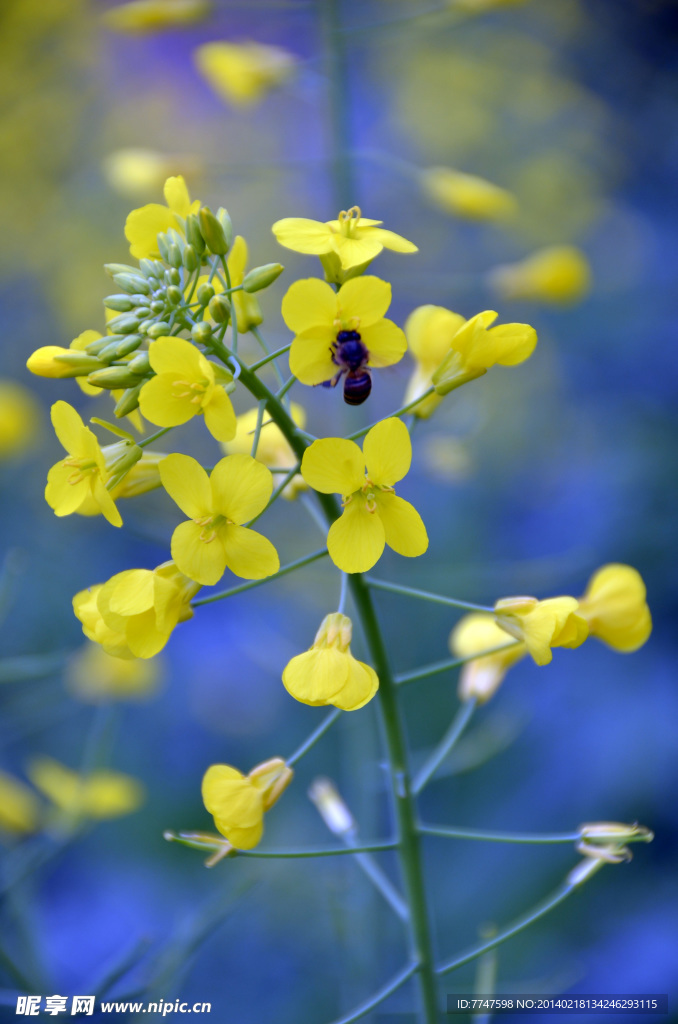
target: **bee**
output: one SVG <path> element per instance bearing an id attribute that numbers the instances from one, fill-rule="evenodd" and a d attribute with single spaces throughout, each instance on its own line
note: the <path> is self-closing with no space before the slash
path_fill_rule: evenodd
<path id="1" fill-rule="evenodd" d="M 356 405 L 362 404 L 370 394 L 372 386 L 371 375 L 367 365 L 369 358 L 369 353 L 358 332 L 354 330 L 342 330 L 337 335 L 336 341 L 331 345 L 332 360 L 339 368 L 337 374 L 330 380 L 326 382 L 325 386 L 335 387 L 340 379 L 344 376 L 343 393 L 344 400 L 347 404 Z"/>
<path id="2" fill-rule="evenodd" d="M 355 405 L 360 405 L 369 397 L 372 386 L 371 376 L 369 370 L 365 369 L 358 371 L 348 371 L 344 379 L 343 392 L 344 401 L 348 404 Z"/>

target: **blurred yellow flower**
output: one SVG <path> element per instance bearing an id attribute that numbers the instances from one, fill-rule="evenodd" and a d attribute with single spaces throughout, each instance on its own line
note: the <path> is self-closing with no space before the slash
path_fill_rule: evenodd
<path id="1" fill-rule="evenodd" d="M 156 691 L 160 676 L 160 659 L 145 660 L 133 658 L 124 659 L 110 655 L 99 644 L 91 642 L 85 645 L 70 659 L 65 678 L 67 688 L 72 695 L 89 703 L 103 703 L 111 700 L 144 699 Z"/>
<path id="2" fill-rule="evenodd" d="M 216 41 L 199 46 L 194 52 L 194 60 L 199 71 L 219 97 L 234 106 L 242 108 L 255 105 L 292 75 L 295 65 L 295 58 L 291 53 L 279 47 L 250 42 L 240 44 Z"/>
<path id="3" fill-rule="evenodd" d="M 130 254 L 137 259 L 148 258 L 161 258 L 157 245 L 157 235 L 173 228 L 184 233 L 185 219 L 190 213 L 196 213 L 201 205 L 199 199 L 192 202 L 183 176 L 179 175 L 167 178 L 164 187 L 165 206 L 155 203 L 148 204 L 131 212 L 127 218 L 125 226 L 125 236 L 130 243 Z"/>
<path id="4" fill-rule="evenodd" d="M 578 647 L 585 641 L 589 633 L 587 621 L 579 611 L 579 603 L 575 598 L 564 596 L 541 601 L 531 597 L 517 597 L 501 599 L 494 606 L 496 623 L 506 632 L 526 645 L 528 652 L 539 666 L 551 663 L 553 647 Z"/>
<path id="5" fill-rule="evenodd" d="M 236 315 L 237 330 L 242 333 L 249 331 L 263 322 L 263 315 L 256 295 L 241 290 L 231 293 L 230 300 Z M 248 256 L 248 248 L 245 239 L 241 236 L 236 236 L 227 260 L 231 284 L 233 288 L 239 287 L 242 283 L 245 276 Z"/>
<path id="6" fill-rule="evenodd" d="M 40 805 L 36 796 L 24 783 L 7 773 L 0 771 L 0 834 L 7 834 L 20 836 L 34 832 L 38 829 L 40 820 Z"/>
<path id="7" fill-rule="evenodd" d="M 88 819 L 101 820 L 115 818 L 132 813 L 140 807 L 144 799 L 144 788 L 135 778 L 118 772 L 106 770 L 96 770 L 87 775 L 81 775 L 50 757 L 41 757 L 33 760 L 28 768 L 28 775 L 33 785 L 51 801 L 61 816 L 67 817 L 70 821 Z"/>
<path id="8" fill-rule="evenodd" d="M 102 163 L 103 174 L 108 183 L 115 191 L 124 196 L 143 197 L 160 189 L 178 164 L 188 173 L 196 173 L 199 167 L 197 159 L 191 155 L 175 156 L 144 148 L 122 148 L 111 152 L 104 159 Z"/>
<path id="9" fill-rule="evenodd" d="M 526 644 L 512 641 L 489 614 L 473 613 L 463 617 L 451 632 L 449 639 L 450 650 L 458 658 L 474 658 L 461 667 L 458 690 L 460 700 L 464 701 L 474 698 L 481 704 L 489 700 L 501 684 L 507 672 L 513 665 L 527 654 Z M 506 648 L 487 655 L 482 653 L 502 647 Z"/>
<path id="10" fill-rule="evenodd" d="M 432 381 L 438 394 L 444 395 L 465 383 L 485 374 L 494 365 L 514 366 L 524 361 L 532 354 L 537 343 L 537 336 L 534 328 L 526 324 L 514 323 L 491 327 L 498 314 L 493 311 L 484 311 L 466 321 L 452 337 L 450 350 L 440 366 L 432 375 Z"/>
<path id="11" fill-rule="evenodd" d="M 646 601 L 646 588 L 641 576 L 633 567 L 622 564 L 609 564 L 599 569 L 590 580 L 585 594 L 579 603 L 579 614 L 588 622 L 590 635 L 597 637 L 617 651 L 625 653 L 635 651 L 647 641 L 652 629 L 652 620 Z"/>
<path id="12" fill-rule="evenodd" d="M 365 438 L 362 451 L 353 441 L 339 438 L 317 439 L 304 453 L 301 470 L 304 479 L 314 489 L 322 493 L 338 493 L 342 495 L 343 514 L 330 527 L 327 540 L 330 557 L 341 570 L 348 573 L 367 572 L 379 560 L 386 544 L 402 556 L 415 557 L 424 553 L 428 546 L 428 537 L 420 515 L 412 505 L 395 494 L 393 485 L 406 475 L 410 467 L 412 451 L 409 434 L 403 422 L 395 418 L 387 418 L 372 428 Z"/>
<path id="13" fill-rule="evenodd" d="M 255 459 L 270 468 L 290 470 L 297 464 L 297 458 L 279 427 L 271 420 L 267 421 L 265 413 Z M 258 417 L 258 409 L 254 408 L 237 417 L 236 433 L 232 440 L 221 445 L 226 455 L 239 454 L 250 455 Z M 293 499 L 302 491 L 308 488 L 300 474 L 296 474 L 282 491 L 282 496 L 287 499 Z M 291 403 L 290 413 L 294 422 L 303 430 L 306 420 L 305 410 L 297 403 Z"/>
<path id="14" fill-rule="evenodd" d="M 384 248 L 403 253 L 418 252 L 417 246 L 395 233 L 378 226 L 383 222 L 363 218 L 359 207 L 353 207 L 349 210 L 340 212 L 337 220 L 325 223 L 303 218 L 285 218 L 273 224 L 272 230 L 278 242 L 285 247 L 297 252 L 314 255 L 334 254 L 338 259 L 343 270 L 364 266 L 377 256 Z"/>
<path id="15" fill-rule="evenodd" d="M 469 13 L 483 13 L 498 8 L 523 6 L 528 0 L 447 0 L 452 8 L 462 10 Z"/>
<path id="16" fill-rule="evenodd" d="M 524 300 L 557 305 L 573 304 L 583 299 L 590 292 L 591 280 L 591 270 L 589 262 L 581 250 L 573 246 L 553 246 L 540 249 L 521 261 L 495 268 L 489 275 L 490 284 L 504 300 Z"/>
<path id="17" fill-rule="evenodd" d="M 292 779 L 293 773 L 282 758 L 273 758 L 252 769 L 247 776 L 229 765 L 212 765 L 205 773 L 202 784 L 202 796 L 205 807 L 214 818 L 216 827 L 235 849 L 249 850 L 257 845 L 262 837 L 264 813 L 272 807 Z"/>
<path id="18" fill-rule="evenodd" d="M 208 360 L 190 341 L 176 337 L 162 337 L 150 343 L 148 351 L 150 363 L 156 375 L 141 388 L 139 399 L 142 415 L 152 423 L 162 427 L 176 426 L 187 422 L 196 415 L 203 414 L 208 431 L 219 441 L 228 441 L 235 435 L 236 417 L 229 397 L 223 385 L 231 382 L 232 378 L 225 369 Z"/>
<path id="19" fill-rule="evenodd" d="M 351 619 L 337 611 L 324 617 L 312 646 L 308 651 L 292 658 L 283 671 L 282 680 L 289 693 L 298 701 L 313 706 L 330 704 L 347 711 L 355 710 L 364 706 L 376 693 L 379 683 L 376 673 L 370 666 L 357 660 L 351 653 L 352 625 Z"/>
<path id="20" fill-rule="evenodd" d="M 164 487 L 175 502 L 190 519 L 177 527 L 172 536 L 172 556 L 178 568 L 190 578 L 204 585 L 215 585 L 228 567 L 235 575 L 248 579 L 262 579 L 277 572 L 280 566 L 277 552 L 269 540 L 257 532 L 242 525 L 261 513 L 266 506 L 273 490 L 273 480 L 269 469 L 247 455 L 231 455 L 220 460 L 209 476 L 196 460 L 184 454 L 170 454 L 159 466 Z"/>
<path id="21" fill-rule="evenodd" d="M 463 173 L 452 169 L 441 167 L 434 167 L 420 172 L 420 182 L 424 193 L 430 201 L 444 211 L 459 217 L 476 221 L 487 221 L 502 220 L 514 213 L 517 208 L 517 201 L 511 193 L 478 176 Z"/>
<path id="22" fill-rule="evenodd" d="M 30 391 L 17 382 L 7 379 L 0 379 L 0 461 L 21 454 L 31 447 L 37 435 L 42 416 L 39 403 Z"/>
<path id="23" fill-rule="evenodd" d="M 439 306 L 425 305 L 419 307 L 412 312 L 405 323 L 405 333 L 410 351 L 415 361 L 415 368 L 409 380 L 403 404 L 407 404 L 431 388 L 433 375 L 451 349 L 453 338 L 466 321 L 461 315 Z M 421 418 L 428 418 L 442 401 L 441 395 L 433 393 L 412 409 L 413 413 Z"/>
<path id="24" fill-rule="evenodd" d="M 127 0 L 129 1 L 110 8 L 102 14 L 102 22 L 110 29 L 124 33 L 139 34 L 152 32 L 163 29 L 190 25 L 204 20 L 212 11 L 212 3 L 207 0 Z"/>

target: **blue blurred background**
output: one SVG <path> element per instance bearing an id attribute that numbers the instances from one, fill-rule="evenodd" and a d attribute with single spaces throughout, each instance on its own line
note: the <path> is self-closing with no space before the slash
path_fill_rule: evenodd
<path id="1" fill-rule="evenodd" d="M 349 123 L 344 152 L 355 176 L 355 203 L 420 246 L 416 258 L 383 253 L 375 271 L 394 285 L 393 318 L 401 324 L 416 305 L 433 302 L 464 314 L 498 307 L 502 320 L 532 322 L 540 337 L 535 356 L 518 369 L 499 369 L 456 393 L 414 435 L 415 467 L 400 492 L 419 507 L 432 538 L 428 555 L 412 563 L 387 554 L 379 576 L 485 604 L 510 594 L 581 594 L 593 570 L 610 560 L 635 565 L 646 579 L 655 632 L 640 653 L 621 657 L 594 641 L 575 651 L 558 651 L 548 670 L 521 662 L 475 722 L 421 803 L 427 821 L 501 830 L 568 831 L 589 820 L 641 821 L 657 834 L 627 865 L 607 868 L 552 915 L 500 949 L 498 991 L 678 993 L 676 659 L 676 395 L 677 56 L 673 3 L 527 2 L 476 13 L 427 14 L 438 5 L 344 1 Z M 73 383 L 30 378 L 24 361 L 40 344 L 66 345 L 85 328 L 103 330 L 104 262 L 127 260 L 123 225 L 130 208 L 161 199 L 164 170 L 147 183 L 114 181 L 110 155 L 129 148 L 151 149 L 207 204 L 227 206 L 255 265 L 281 259 L 286 273 L 262 298 L 265 336 L 274 349 L 288 342 L 278 303 L 290 281 L 319 273 L 315 260 L 279 249 L 269 225 L 284 216 L 335 217 L 322 3 L 215 3 L 210 17 L 195 26 L 136 36 L 106 29 L 96 0 L 4 0 L 0 12 L 0 171 L 2 379 L 28 390 L 34 432 L 25 447 L 9 445 L 0 462 L 0 508 L 3 557 L 0 769 L 22 779 L 31 757 L 47 754 L 77 768 L 96 712 L 66 691 L 60 669 L 35 679 L 13 678 L 9 658 L 74 652 L 83 640 L 70 606 L 73 593 L 124 569 L 166 560 L 176 510 L 157 492 L 126 504 L 122 531 L 96 518 L 56 518 L 43 500 L 45 475 L 61 451 L 49 425 L 49 405 L 64 397 L 88 416 L 111 414 L 105 398 L 86 398 Z M 155 996 L 211 1002 L 216 1019 L 241 1024 L 331 1021 L 371 993 L 403 964 L 407 947 L 390 911 L 349 858 L 294 862 L 235 859 L 206 872 L 200 854 L 163 842 L 163 829 L 210 828 L 200 797 L 201 774 L 214 761 L 248 767 L 273 755 L 288 755 L 325 713 L 293 702 L 279 680 L 285 661 L 310 645 L 321 616 L 337 602 L 337 574 L 323 562 L 247 595 L 202 609 L 176 632 L 163 655 L 164 686 L 154 700 L 116 707 L 108 763 L 144 782 L 147 802 L 135 815 L 98 825 L 2 896 L 0 931 L 44 994 L 89 992 L 119 958 L 140 959 L 115 990 L 129 993 L 153 976 Z M 556 886 L 577 860 L 570 846 L 531 848 L 430 839 L 425 853 L 440 956 L 450 957 L 474 941 L 487 923 L 505 924 Z M 340 720 L 300 765 L 294 784 L 267 818 L 266 844 L 285 847 L 334 843 L 305 794 L 317 774 L 334 779 L 368 839 L 389 834 L 376 707 Z M 298 58 L 294 76 L 254 107 L 236 110 L 213 92 L 193 64 L 195 46 L 217 39 L 274 43 Z M 486 272 L 548 244 L 580 246 L 592 265 L 592 292 L 571 308 L 496 300 Z M 482 176 L 516 194 L 519 214 L 504 224 L 470 223 L 427 202 L 412 168 L 447 166 Z M 378 604 L 397 671 L 445 658 L 454 614 L 383 594 Z M 313 433 L 347 433 L 399 406 L 412 363 L 407 359 L 379 375 L 368 406 L 348 410 L 337 393 L 296 387 Z M 403 699 L 415 765 L 436 742 L 456 707 L 456 677 L 451 672 L 407 687 Z M 320 545 L 303 507 L 291 501 L 263 520 L 285 563 Z M 185 429 L 186 449 L 214 462 L 220 453 L 205 431 Z M 473 965 L 445 978 L 450 993 L 473 987 Z M 382 1013 L 411 1011 L 413 991 L 405 986 Z M 6 863 L 20 864 L 22 846 L 6 837 Z M 5 990 L 17 988 L 0 963 Z"/>

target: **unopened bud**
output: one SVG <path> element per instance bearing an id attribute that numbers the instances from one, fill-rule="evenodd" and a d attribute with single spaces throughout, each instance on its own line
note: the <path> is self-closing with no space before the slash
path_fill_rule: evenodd
<path id="1" fill-rule="evenodd" d="M 130 354 L 138 349 L 144 339 L 141 334 L 133 334 L 128 336 L 122 341 L 117 344 L 116 353 L 117 358 L 122 358 Z"/>
<path id="2" fill-rule="evenodd" d="M 141 376 L 150 372 L 150 363 L 148 350 L 137 354 L 128 364 L 128 368 L 131 372 Z"/>
<path id="3" fill-rule="evenodd" d="M 160 232 L 157 236 L 157 246 L 163 261 L 168 262 L 170 242 L 166 234 Z"/>
<path id="4" fill-rule="evenodd" d="M 106 389 L 113 389 L 133 387 L 139 382 L 139 376 L 131 371 L 128 366 L 113 366 L 93 372 L 89 374 L 87 378 L 88 382 L 94 386 Z"/>
<path id="5" fill-rule="evenodd" d="M 94 356 L 82 351 L 67 349 L 56 346 L 45 346 L 35 351 L 29 358 L 26 364 L 29 371 L 36 375 L 51 378 L 69 378 L 83 376 L 104 366 L 103 362 Z"/>
<path id="6" fill-rule="evenodd" d="M 192 338 L 197 344 L 206 345 L 211 341 L 212 335 L 212 328 L 210 324 L 203 321 L 194 325 L 191 331 Z"/>
<path id="7" fill-rule="evenodd" d="M 177 244 L 173 243 L 169 245 L 168 256 L 168 260 L 167 260 L 172 267 L 177 269 L 181 267 L 183 263 L 182 255 L 180 247 Z"/>
<path id="8" fill-rule="evenodd" d="M 165 306 L 165 302 L 160 299 L 154 299 L 150 305 L 150 309 L 152 313 L 156 315 L 161 314 L 164 310 Z"/>
<path id="9" fill-rule="evenodd" d="M 213 297 L 208 304 L 209 312 L 213 320 L 217 323 L 226 323 L 230 320 L 231 309 L 230 304 L 225 296 L 220 294 Z"/>
<path id="10" fill-rule="evenodd" d="M 183 265 L 189 273 L 191 273 L 196 270 L 199 264 L 198 256 L 195 249 L 189 244 L 184 247 L 182 258 Z"/>
<path id="11" fill-rule="evenodd" d="M 203 306 L 207 306 L 216 293 L 212 285 L 208 283 L 204 283 L 198 288 L 196 296 L 198 302 Z"/>
<path id="12" fill-rule="evenodd" d="M 186 235 L 188 242 L 199 256 L 203 254 L 205 247 L 205 241 L 200 230 L 198 218 L 195 214 L 189 214 L 186 220 Z"/>
<path id="13" fill-rule="evenodd" d="M 172 267 L 165 272 L 165 280 L 168 286 L 178 286 L 181 282 L 181 277 L 179 272 L 177 268 Z"/>
<path id="14" fill-rule="evenodd" d="M 231 217 L 226 209 L 222 207 L 220 207 L 217 212 L 217 218 L 223 229 L 229 249 L 232 245 L 234 233 Z"/>
<path id="15" fill-rule="evenodd" d="M 229 243 L 223 226 L 208 207 L 202 207 L 199 212 L 199 220 L 201 233 L 209 250 L 216 255 L 225 255 L 228 251 L 229 247 Z"/>
<path id="16" fill-rule="evenodd" d="M 140 275 L 129 272 L 121 272 L 113 276 L 114 283 L 128 294 L 140 293 L 146 295 L 150 294 L 151 290 L 151 286 L 145 278 Z"/>
<path id="17" fill-rule="evenodd" d="M 160 337 L 168 335 L 170 330 L 170 324 L 164 321 L 160 321 L 153 324 L 147 331 L 147 336 L 153 340 L 154 340 Z"/>
<path id="18" fill-rule="evenodd" d="M 130 312 L 134 307 L 134 303 L 131 297 L 122 293 L 121 295 L 111 295 L 104 298 L 103 303 L 105 307 L 114 311 L 121 313 Z"/>
<path id="19" fill-rule="evenodd" d="M 271 263 L 253 269 L 247 273 L 243 280 L 242 285 L 244 291 L 250 293 L 256 292 L 270 286 L 280 275 L 285 268 L 279 263 Z"/>
<path id="20" fill-rule="evenodd" d="M 144 382 L 141 382 L 134 387 L 125 389 L 117 403 L 114 410 L 116 418 L 121 418 L 128 415 L 139 407 L 139 395 Z"/>
<path id="21" fill-rule="evenodd" d="M 108 325 L 110 329 L 119 334 L 129 334 L 136 333 L 140 324 L 140 320 L 137 316 L 129 314 L 124 314 L 110 320 Z"/>
<path id="22" fill-rule="evenodd" d="M 170 285 L 166 290 L 167 300 L 173 305 L 179 305 L 181 302 L 183 297 L 180 288 L 175 285 Z"/>
<path id="23" fill-rule="evenodd" d="M 356 823 L 348 808 L 331 781 L 323 777 L 315 779 L 308 791 L 309 797 L 316 807 L 328 828 L 336 835 L 341 836 L 352 835 L 356 830 Z"/>
<path id="24" fill-rule="evenodd" d="M 114 277 L 120 274 L 124 274 L 128 273 L 133 274 L 139 273 L 136 267 L 129 265 L 117 263 L 104 264 L 104 270 L 109 276 Z"/>

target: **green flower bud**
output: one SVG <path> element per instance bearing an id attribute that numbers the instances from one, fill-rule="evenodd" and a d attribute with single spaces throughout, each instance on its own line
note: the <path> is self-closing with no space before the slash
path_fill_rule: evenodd
<path id="1" fill-rule="evenodd" d="M 89 374 L 87 378 L 88 382 L 94 386 L 106 389 L 111 389 L 126 388 L 136 386 L 139 382 L 139 375 L 130 371 L 129 367 L 125 366 L 111 366 L 104 369 L 101 369 Z"/>
<path id="2" fill-rule="evenodd" d="M 168 285 L 173 285 L 178 286 L 181 282 L 181 276 L 177 268 L 172 268 L 165 272 L 165 280 Z"/>
<path id="3" fill-rule="evenodd" d="M 114 318 L 108 323 L 109 328 L 120 334 L 129 334 L 137 332 L 140 321 L 136 315 L 124 314 Z"/>
<path id="4" fill-rule="evenodd" d="M 115 263 L 104 264 L 104 270 L 109 276 L 114 277 L 117 275 L 127 273 L 138 274 L 138 268 L 130 265 Z"/>
<path id="5" fill-rule="evenodd" d="M 139 268 L 146 278 L 162 273 L 162 264 L 155 260 L 144 258 L 139 261 Z"/>
<path id="6" fill-rule="evenodd" d="M 145 318 L 139 325 L 138 330 L 139 334 L 143 335 L 147 334 L 148 330 L 153 326 L 156 321 L 152 318 Z"/>
<path id="7" fill-rule="evenodd" d="M 186 220 L 186 237 L 189 243 L 198 255 L 202 255 L 205 249 L 205 241 L 200 230 L 198 218 L 195 214 L 189 214 Z"/>
<path id="8" fill-rule="evenodd" d="M 161 232 L 157 236 L 157 241 L 158 249 L 164 261 L 168 263 L 169 249 L 170 244 L 166 234 Z"/>
<path id="9" fill-rule="evenodd" d="M 108 346 L 123 340 L 124 335 L 107 335 L 89 343 L 84 350 L 90 355 L 96 356 Z"/>
<path id="10" fill-rule="evenodd" d="M 134 303 L 128 295 L 122 294 L 117 295 L 111 295 L 104 298 L 103 303 L 105 307 L 114 311 L 121 313 L 130 312 L 134 307 Z"/>
<path id="11" fill-rule="evenodd" d="M 122 272 L 114 275 L 113 279 L 117 286 L 125 292 L 129 294 L 140 293 L 146 295 L 150 294 L 151 288 L 145 278 L 135 273 L 127 272 Z"/>
<path id="12" fill-rule="evenodd" d="M 180 288 L 175 285 L 170 285 L 166 290 L 167 300 L 173 305 L 178 305 L 181 303 L 183 296 Z"/>
<path id="13" fill-rule="evenodd" d="M 207 306 L 215 294 L 215 290 L 211 284 L 205 283 L 198 288 L 196 297 L 201 306 Z"/>
<path id="14" fill-rule="evenodd" d="M 149 355 L 147 351 L 139 352 L 128 364 L 128 369 L 139 376 L 143 376 L 149 373 L 151 368 L 150 365 Z"/>
<path id="15" fill-rule="evenodd" d="M 212 328 L 210 324 L 204 321 L 195 324 L 191 331 L 192 338 L 197 344 L 206 345 L 211 341 L 212 335 Z"/>
<path id="16" fill-rule="evenodd" d="M 209 301 L 209 312 L 213 320 L 218 323 L 228 323 L 230 318 L 231 308 L 227 298 L 223 295 L 216 295 Z"/>
<path id="17" fill-rule="evenodd" d="M 183 264 L 181 248 L 177 244 L 173 243 L 169 245 L 168 261 L 173 268 L 180 268 Z"/>
<path id="18" fill-rule="evenodd" d="M 44 350 L 38 350 L 28 361 L 31 371 L 43 376 L 62 377 L 68 377 L 83 376 L 95 370 L 102 368 L 102 360 L 78 350 L 65 350 L 60 354 L 54 356 L 52 362 L 57 365 L 53 368 L 53 372 L 42 372 L 31 365 L 31 361 L 38 363 L 38 359 L 33 358 Z"/>
<path id="19" fill-rule="evenodd" d="M 154 340 L 160 337 L 168 335 L 170 330 L 170 324 L 164 321 L 154 323 L 148 330 L 147 333 L 148 337 Z"/>
<path id="20" fill-rule="evenodd" d="M 164 311 L 165 307 L 165 301 L 158 299 L 152 301 L 150 305 L 150 309 L 153 314 L 160 314 Z"/>
<path id="21" fill-rule="evenodd" d="M 133 334 L 128 336 L 122 341 L 118 343 L 116 352 L 117 358 L 122 358 L 137 350 L 142 343 L 143 339 L 142 334 Z"/>
<path id="22" fill-rule="evenodd" d="M 194 248 L 189 244 L 184 247 L 183 256 L 183 264 L 187 271 L 191 273 L 197 269 L 199 262 L 197 254 Z"/>
<path id="23" fill-rule="evenodd" d="M 142 381 L 134 387 L 128 388 L 124 391 L 117 403 L 114 411 L 117 418 L 124 417 L 139 407 L 139 395 L 142 387 L 145 382 Z"/>
<path id="24" fill-rule="evenodd" d="M 256 292 L 270 286 L 280 275 L 285 268 L 279 263 L 271 263 L 253 269 L 246 274 L 243 280 L 242 285 L 244 291 L 250 293 Z"/>
<path id="25" fill-rule="evenodd" d="M 231 246 L 233 241 L 234 231 L 231 219 L 228 212 L 225 208 L 220 207 L 217 212 L 217 218 L 223 229 L 229 249 Z"/>
<path id="26" fill-rule="evenodd" d="M 229 244 L 226 234 L 222 225 L 212 212 L 208 207 L 202 207 L 199 212 L 199 219 L 201 232 L 210 251 L 216 255 L 224 255 L 228 252 Z"/>

